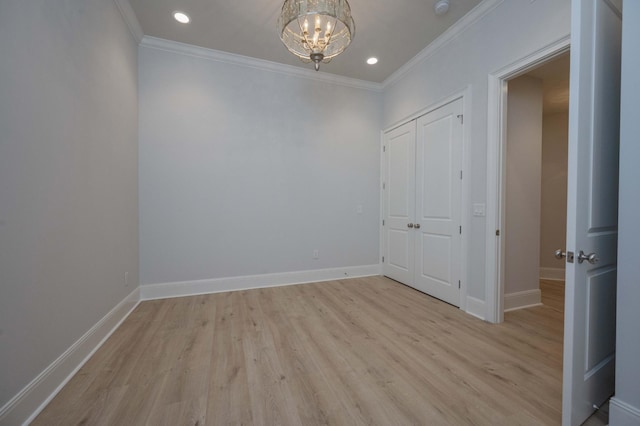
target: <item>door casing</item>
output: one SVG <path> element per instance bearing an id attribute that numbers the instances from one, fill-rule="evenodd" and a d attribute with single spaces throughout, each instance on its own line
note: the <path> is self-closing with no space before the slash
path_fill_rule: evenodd
<path id="1" fill-rule="evenodd" d="M 569 51 L 570 47 L 570 35 L 566 36 L 535 52 L 489 75 L 487 170 L 486 243 L 486 309 L 485 320 L 494 323 L 504 322 L 505 235 L 503 231 L 505 227 L 506 130 L 507 114 L 507 89 L 508 81 L 526 73 L 540 65 Z"/>

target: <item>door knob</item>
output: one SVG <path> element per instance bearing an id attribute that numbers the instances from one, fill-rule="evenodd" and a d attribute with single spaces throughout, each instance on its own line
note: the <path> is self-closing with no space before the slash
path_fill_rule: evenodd
<path id="1" fill-rule="evenodd" d="M 595 253 L 586 254 L 581 250 L 578 256 L 578 263 L 582 264 L 585 260 L 587 261 L 591 264 L 593 264 L 597 263 L 599 259 Z"/>
<path id="2" fill-rule="evenodd" d="M 410 223 L 408 224 L 407 225 L 408 228 L 413 228 L 414 226 L 414 224 L 412 223 Z"/>
<path id="3" fill-rule="evenodd" d="M 416 229 L 420 229 L 421 227 L 422 226 L 418 223 L 414 225 Z"/>
<path id="4" fill-rule="evenodd" d="M 563 249 L 557 249 L 554 254 L 556 259 L 562 260 L 565 256 L 566 258 L 566 253 L 561 250 Z"/>

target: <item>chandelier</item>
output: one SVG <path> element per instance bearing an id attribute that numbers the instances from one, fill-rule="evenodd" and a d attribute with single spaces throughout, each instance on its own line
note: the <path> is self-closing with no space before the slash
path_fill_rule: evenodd
<path id="1" fill-rule="evenodd" d="M 351 15 L 351 10 L 347 0 L 285 0 L 282 9 L 278 22 L 278 28 L 281 40 L 290 52 L 297 56 L 305 63 L 314 62 L 316 71 L 319 70 L 320 63 L 328 63 L 331 59 L 344 51 L 355 36 L 355 24 Z"/>

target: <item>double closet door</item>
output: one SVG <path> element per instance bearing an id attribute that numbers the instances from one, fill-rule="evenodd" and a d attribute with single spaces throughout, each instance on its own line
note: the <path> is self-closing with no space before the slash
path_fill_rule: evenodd
<path id="1" fill-rule="evenodd" d="M 460 306 L 461 254 L 462 227 L 461 219 L 462 175 L 462 149 L 463 131 L 462 100 L 459 99 L 395 129 L 385 134 L 384 149 L 386 168 L 383 190 L 384 205 L 383 242 L 384 253 L 383 274 L 453 305 Z"/>

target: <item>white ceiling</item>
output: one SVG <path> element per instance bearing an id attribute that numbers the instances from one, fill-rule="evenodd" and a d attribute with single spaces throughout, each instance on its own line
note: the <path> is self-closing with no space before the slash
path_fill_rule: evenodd
<path id="1" fill-rule="evenodd" d="M 276 28 L 277 19 L 284 0 L 131 0 L 131 4 L 146 35 L 172 40 L 231 53 L 312 69 L 312 64 L 305 64 L 288 52 L 280 40 Z M 381 82 L 422 50 L 450 26 L 481 2 L 481 0 L 450 0 L 450 9 L 444 16 L 436 16 L 433 7 L 436 0 L 349 0 L 356 26 L 355 39 L 344 53 L 333 59 L 331 63 L 321 65 L 321 71 L 374 82 Z M 193 20 L 187 25 L 177 23 L 171 15 L 178 10 L 187 13 Z M 379 63 L 370 67 L 365 61 L 372 56 L 379 57 Z"/>

